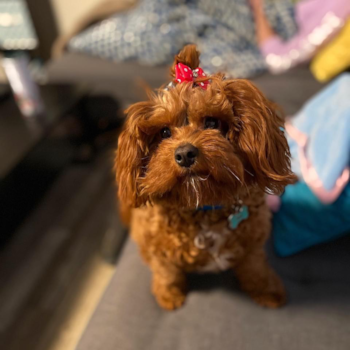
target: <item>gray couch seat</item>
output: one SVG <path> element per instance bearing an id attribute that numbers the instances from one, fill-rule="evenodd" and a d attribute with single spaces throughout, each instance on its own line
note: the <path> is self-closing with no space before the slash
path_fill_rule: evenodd
<path id="1" fill-rule="evenodd" d="M 159 308 L 150 292 L 151 275 L 147 267 L 141 261 L 136 245 L 130 239 L 126 244 L 117 266 L 116 272 L 85 332 L 77 349 L 82 350 L 221 350 L 231 349 L 238 350 L 285 350 L 349 350 L 350 343 L 350 236 L 337 241 L 312 248 L 295 256 L 287 258 L 279 258 L 274 255 L 270 243 L 267 248 L 272 265 L 281 276 L 288 292 L 288 304 L 281 309 L 273 310 L 263 308 L 255 304 L 237 288 L 234 276 L 230 271 L 216 275 L 196 275 L 190 276 L 188 299 L 183 307 L 173 312 L 168 312 Z"/>

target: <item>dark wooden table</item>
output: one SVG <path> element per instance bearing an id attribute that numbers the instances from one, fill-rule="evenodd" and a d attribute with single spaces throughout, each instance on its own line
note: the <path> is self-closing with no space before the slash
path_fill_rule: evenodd
<path id="1" fill-rule="evenodd" d="M 0 245 L 7 241 L 17 226 L 35 205 L 58 173 L 71 159 L 73 152 L 73 147 L 64 135 L 57 131 L 61 122 L 67 114 L 82 97 L 87 92 L 85 88 L 69 85 L 43 85 L 40 89 L 45 108 L 44 113 L 36 117 L 30 118 L 23 118 L 12 96 L 0 102 L 0 218 Z"/>

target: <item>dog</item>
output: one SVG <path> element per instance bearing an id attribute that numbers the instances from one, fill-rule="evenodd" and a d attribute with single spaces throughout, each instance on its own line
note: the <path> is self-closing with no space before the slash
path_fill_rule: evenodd
<path id="1" fill-rule="evenodd" d="M 127 116 L 124 129 L 119 137 L 115 163 L 121 216 L 130 226 L 131 236 L 138 244 L 144 261 L 148 264 L 153 274 L 152 291 L 159 305 L 167 310 L 176 309 L 184 303 L 186 296 L 186 274 L 196 272 L 211 272 L 233 269 L 241 287 L 256 303 L 269 308 L 276 308 L 286 303 L 286 293 L 282 282 L 268 264 L 264 250 L 264 245 L 271 231 L 270 213 L 265 203 L 265 193 L 281 194 L 287 184 L 295 183 L 295 177 L 291 170 L 290 153 L 283 129 L 283 122 L 275 108 L 250 81 L 242 79 L 227 79 L 220 73 L 208 77 L 199 66 L 199 53 L 194 45 L 187 45 L 175 58 L 171 71 L 173 82 L 167 87 L 150 94 L 148 100 L 131 105 L 126 111 Z"/>

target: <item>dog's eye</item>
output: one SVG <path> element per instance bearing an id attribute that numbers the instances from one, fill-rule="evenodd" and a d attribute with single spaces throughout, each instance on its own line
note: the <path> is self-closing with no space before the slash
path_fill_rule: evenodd
<path id="1" fill-rule="evenodd" d="M 216 118 L 211 117 L 207 117 L 206 119 L 205 117 L 204 125 L 205 129 L 218 129 L 220 125 L 220 121 Z"/>
<path id="2" fill-rule="evenodd" d="M 171 136 L 171 132 L 169 128 L 167 127 L 166 127 L 162 129 L 160 133 L 162 138 L 164 139 L 172 137 Z"/>

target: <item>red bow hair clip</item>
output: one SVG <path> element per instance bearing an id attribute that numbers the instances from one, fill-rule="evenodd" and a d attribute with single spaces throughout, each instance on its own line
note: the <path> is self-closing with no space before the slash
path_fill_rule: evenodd
<path id="1" fill-rule="evenodd" d="M 195 85 L 199 86 L 203 89 L 207 89 L 207 85 L 209 84 L 209 80 L 203 81 L 197 81 L 198 78 L 206 78 L 207 76 L 204 72 L 202 68 L 199 67 L 193 70 L 189 67 L 188 66 L 181 63 L 178 63 L 175 67 L 175 81 L 178 83 L 188 82 L 192 82 Z"/>

